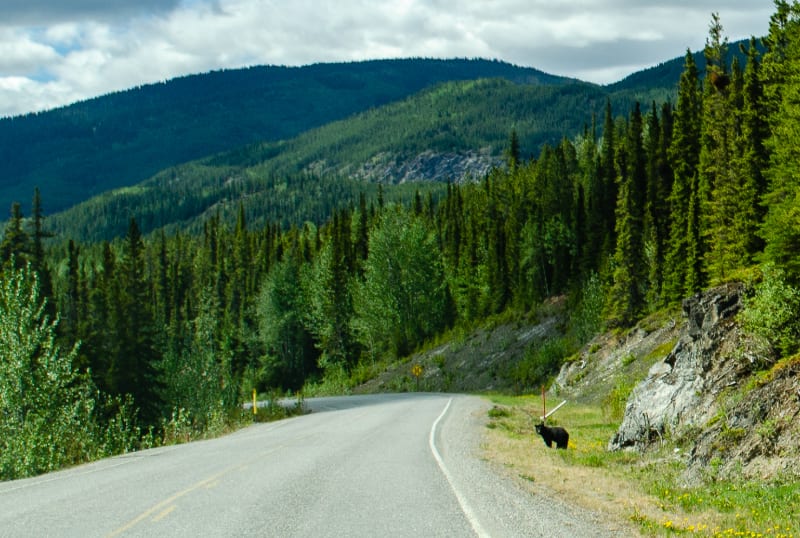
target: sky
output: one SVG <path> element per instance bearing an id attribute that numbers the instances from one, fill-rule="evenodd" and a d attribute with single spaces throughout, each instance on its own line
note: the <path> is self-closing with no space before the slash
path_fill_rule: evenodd
<path id="1" fill-rule="evenodd" d="M 704 47 L 712 12 L 717 12 L 730 41 L 766 34 L 774 5 L 772 0 L 682 0 L 662 1 L 640 0 L 117 0 L 0 0 L 0 117 L 48 109 L 119 90 L 189 74 L 256 65 L 303 65 L 325 62 L 407 57 L 497 59 L 591 82 L 610 83 L 639 70 Z"/>

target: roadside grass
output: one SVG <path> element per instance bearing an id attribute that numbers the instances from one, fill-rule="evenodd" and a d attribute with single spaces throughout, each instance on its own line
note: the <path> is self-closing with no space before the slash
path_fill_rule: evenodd
<path id="1" fill-rule="evenodd" d="M 294 416 L 306 414 L 308 411 L 305 404 L 303 395 L 298 394 L 295 402 L 291 405 L 287 405 L 278 393 L 270 393 L 259 399 L 259 401 L 267 400 L 265 405 L 257 407 L 256 411 L 253 415 L 253 422 L 270 422 L 280 420 Z"/>
<path id="2" fill-rule="evenodd" d="M 627 533 L 648 536 L 673 536 L 678 535 L 800 538 L 800 485 L 795 482 L 728 481 L 715 479 L 712 464 L 707 482 L 697 487 L 683 487 L 681 477 L 684 467 L 681 448 L 667 438 L 657 450 L 644 454 L 626 451 L 608 452 L 607 445 L 619 425 L 619 417 L 600 406 L 568 403 L 549 419 L 547 424 L 564 426 L 570 433 L 569 450 L 548 449 L 533 428 L 542 413 L 541 396 L 509 396 L 493 395 L 488 398 L 495 405 L 489 413 L 484 445 L 484 457 L 519 479 L 522 486 L 533 492 L 546 491 L 605 516 L 612 527 Z M 562 400 L 554 397 L 546 402 L 550 410 Z"/>

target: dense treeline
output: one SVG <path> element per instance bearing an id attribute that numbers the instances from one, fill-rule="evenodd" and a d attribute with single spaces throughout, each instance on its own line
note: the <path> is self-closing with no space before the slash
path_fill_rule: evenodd
<path id="1" fill-rule="evenodd" d="M 480 182 L 449 186 L 441 199 L 419 193 L 408 205 L 387 203 L 382 192 L 336 211 L 322 226 L 251 225 L 242 203 L 231 226 L 217 214 L 207 220 L 201 234 L 160 233 L 144 238 L 135 219 L 130 219 L 125 239 L 99 244 L 69 244 L 45 253 L 42 242 L 47 236 L 37 191 L 30 221 L 26 223 L 17 204 L 0 246 L 4 282 L 22 282 L 48 300 L 32 313 L 5 299 L 3 319 L 21 318 L 54 333 L 52 345 L 29 348 L 30 361 L 2 379 L 4 391 L 13 391 L 43 364 L 46 350 L 71 349 L 69 370 L 116 403 L 98 421 L 133 415 L 140 425 L 167 428 L 177 415 L 200 431 L 236 406 L 253 387 L 297 390 L 320 382 L 340 388 L 382 358 L 403 356 L 449 327 L 470 325 L 498 312 L 530 310 L 546 298 L 567 293 L 578 308 L 573 324 L 584 323 L 573 345 L 592 335 L 598 316 L 610 327 L 628 326 L 646 314 L 764 262 L 764 281 L 754 296 L 747 324 L 783 355 L 797 351 L 800 266 L 798 262 L 800 192 L 796 101 L 800 83 L 800 3 L 778 1 L 762 55 L 751 40 L 745 66 L 730 58 L 721 23 L 715 14 L 705 50 L 705 76 L 688 52 L 676 102 L 636 106 L 616 117 L 611 103 L 581 136 L 544 147 L 536 159 L 523 159 L 516 131 L 508 139 L 505 167 L 493 171 Z M 522 389 L 538 384 L 558 363 L 525 364 L 510 374 Z M 26 420 L 6 406 L 0 420 L 17 419 L 10 431 Z M 595 320 L 577 319 L 593 311 Z"/>

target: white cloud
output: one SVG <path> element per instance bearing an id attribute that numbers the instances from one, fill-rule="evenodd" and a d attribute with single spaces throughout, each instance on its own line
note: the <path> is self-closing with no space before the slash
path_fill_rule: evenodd
<path id="1" fill-rule="evenodd" d="M 19 30 L 0 30 L 0 72 L 6 76 L 25 75 L 35 73 L 57 61 L 59 55 L 51 46 L 38 42 Z"/>
<path id="2" fill-rule="evenodd" d="M 640 69 L 703 47 L 712 11 L 719 11 L 728 36 L 735 39 L 766 33 L 773 0 L 730 0 L 722 6 L 707 0 L 644 1 L 640 0 L 460 0 L 396 0 L 384 2 L 356 0 L 4 0 L 4 17 L 0 24 L 0 80 L 5 81 L 0 93 L 0 116 L 66 104 L 73 100 L 186 74 L 222 68 L 259 64 L 303 65 L 308 63 L 398 57 L 479 57 L 496 58 L 554 73 L 608 83 Z M 25 91 L 8 88 L 24 86 Z"/>

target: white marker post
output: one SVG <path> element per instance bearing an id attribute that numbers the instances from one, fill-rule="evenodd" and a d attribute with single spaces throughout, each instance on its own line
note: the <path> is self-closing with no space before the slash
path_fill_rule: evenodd
<path id="1" fill-rule="evenodd" d="M 567 400 L 564 400 L 557 406 L 548 413 L 547 412 L 544 416 L 540 417 L 543 423 L 549 416 L 551 416 L 552 415 L 565 404 L 567 403 Z"/>

